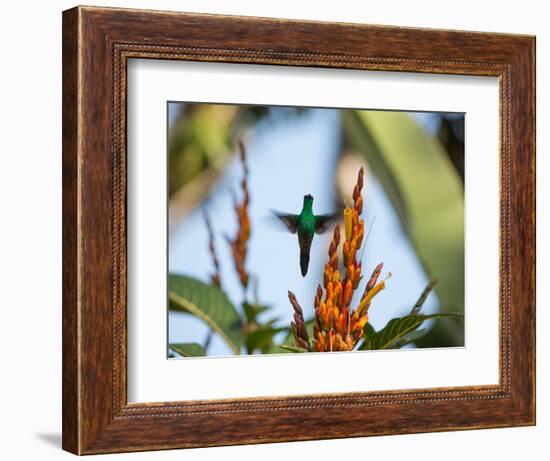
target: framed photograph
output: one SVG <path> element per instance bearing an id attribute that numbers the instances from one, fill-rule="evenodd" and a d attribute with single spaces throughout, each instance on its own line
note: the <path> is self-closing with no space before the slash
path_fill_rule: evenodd
<path id="1" fill-rule="evenodd" d="M 63 12 L 63 449 L 78 454 L 86 454 L 531 425 L 535 424 L 535 38 L 529 36 L 88 7 L 79 7 Z"/>

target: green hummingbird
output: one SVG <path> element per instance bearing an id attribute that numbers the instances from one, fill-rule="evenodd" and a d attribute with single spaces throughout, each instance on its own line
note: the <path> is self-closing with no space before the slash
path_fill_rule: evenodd
<path id="1" fill-rule="evenodd" d="M 329 230 L 338 220 L 338 213 L 331 214 L 317 215 L 313 214 L 313 196 L 309 194 L 304 196 L 302 209 L 299 215 L 282 213 L 272 210 L 275 215 L 291 233 L 298 235 L 298 240 L 300 251 L 300 262 L 301 274 L 305 277 L 307 273 L 310 256 L 310 250 L 314 235 L 323 233 Z"/>

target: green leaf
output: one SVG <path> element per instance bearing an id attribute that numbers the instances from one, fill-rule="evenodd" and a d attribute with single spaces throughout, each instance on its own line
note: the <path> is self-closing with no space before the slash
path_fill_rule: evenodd
<path id="1" fill-rule="evenodd" d="M 385 327 L 366 340 L 370 341 L 368 350 L 379 350 L 393 348 L 397 346 L 399 342 L 405 339 L 421 325 L 424 321 L 432 319 L 437 319 L 453 317 L 459 318 L 463 318 L 461 314 L 447 313 L 439 313 L 441 314 L 421 315 L 409 315 L 402 317 L 393 319 L 388 322 Z"/>
<path id="2" fill-rule="evenodd" d="M 257 329 L 247 334 L 246 339 L 246 346 L 249 353 L 255 350 L 259 350 L 263 353 L 268 353 L 272 349 L 273 345 L 273 340 L 274 336 L 283 331 L 289 330 L 286 328 L 279 328 L 273 327 L 269 325 L 259 325 Z"/>
<path id="3" fill-rule="evenodd" d="M 278 346 L 278 347 L 287 351 L 297 353 L 303 353 L 308 352 L 308 350 L 300 347 L 295 346 L 283 345 Z"/>
<path id="4" fill-rule="evenodd" d="M 352 146 L 364 156 L 369 166 L 377 176 L 398 215 L 403 228 L 409 237 L 429 277 L 437 277 L 439 281 L 436 290 L 441 307 L 463 313 L 464 305 L 464 193 L 462 181 L 440 142 L 436 138 L 425 133 L 412 117 L 405 113 L 394 111 L 364 111 L 348 110 L 342 112 L 345 135 Z M 462 345 L 464 336 L 463 322 L 455 321 L 437 322 L 436 328 L 445 330 L 446 345 Z"/>
<path id="5" fill-rule="evenodd" d="M 372 338 L 376 333 L 376 332 L 373 326 L 369 323 L 368 323 L 364 326 L 363 330 L 364 332 L 364 336 L 367 337 Z"/>
<path id="6" fill-rule="evenodd" d="M 363 330 L 364 334 L 364 340 L 362 344 L 358 347 L 358 350 L 372 350 L 372 348 L 373 342 L 376 336 L 376 332 L 373 326 L 369 323 L 367 323 L 364 328 Z"/>
<path id="7" fill-rule="evenodd" d="M 248 355 L 258 350 L 262 353 L 269 353 L 270 349 L 274 347 L 274 336 L 283 331 L 289 331 L 288 327 L 276 327 L 277 317 L 266 321 L 259 321 L 259 315 L 270 310 L 272 306 L 246 303 L 245 301 L 242 305 L 246 320 L 245 333 L 245 344 Z"/>
<path id="8" fill-rule="evenodd" d="M 269 310 L 271 306 L 263 305 L 259 305 L 247 303 L 246 302 L 242 304 L 243 311 L 244 311 L 247 323 L 258 323 L 258 317 L 260 314 Z"/>
<path id="9" fill-rule="evenodd" d="M 205 356 L 206 354 L 205 350 L 200 344 L 194 343 L 180 343 L 178 344 L 170 344 L 169 346 L 172 350 L 185 357 L 192 357 Z"/>
<path id="10" fill-rule="evenodd" d="M 169 274 L 169 310 L 174 311 L 185 312 L 194 315 L 204 321 L 210 328 L 221 336 L 236 355 L 240 353 L 240 349 L 244 342 L 244 334 L 242 330 L 242 320 L 236 309 L 226 296 L 218 287 L 206 284 L 196 279 L 182 275 Z"/>
<path id="11" fill-rule="evenodd" d="M 415 343 L 423 337 L 429 332 L 429 329 L 419 329 L 410 332 L 406 334 L 401 338 L 394 343 L 391 347 L 391 349 L 398 349 L 403 347 L 408 344 Z"/>

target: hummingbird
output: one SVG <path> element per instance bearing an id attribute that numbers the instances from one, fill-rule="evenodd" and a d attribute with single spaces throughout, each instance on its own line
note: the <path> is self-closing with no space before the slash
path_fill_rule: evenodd
<path id="1" fill-rule="evenodd" d="M 308 194 L 303 197 L 303 206 L 300 214 L 290 214 L 282 213 L 272 210 L 275 215 L 286 228 L 290 232 L 298 235 L 298 240 L 300 251 L 300 265 L 301 273 L 304 278 L 307 274 L 310 256 L 310 249 L 315 234 L 321 234 L 329 230 L 338 220 L 338 213 L 331 214 L 317 215 L 313 214 L 313 196 Z"/>

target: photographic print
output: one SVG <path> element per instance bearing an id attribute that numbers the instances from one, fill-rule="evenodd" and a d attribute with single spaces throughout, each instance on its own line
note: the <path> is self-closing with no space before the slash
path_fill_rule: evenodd
<path id="1" fill-rule="evenodd" d="M 535 425 L 536 410 L 535 36 L 339 23 L 78 6 L 63 12 L 63 374 L 63 449 L 79 455 L 108 453 Z"/>
<path id="2" fill-rule="evenodd" d="M 419 112 L 176 102 L 167 102 L 168 178 L 168 358 L 270 354 L 319 353 L 464 346 L 464 113 Z"/>

